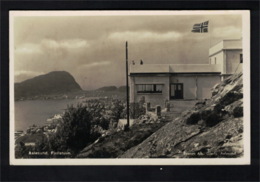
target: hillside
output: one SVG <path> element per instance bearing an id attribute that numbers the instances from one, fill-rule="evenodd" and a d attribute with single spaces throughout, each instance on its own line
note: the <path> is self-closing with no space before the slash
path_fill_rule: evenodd
<path id="1" fill-rule="evenodd" d="M 96 90 L 98 91 L 116 91 L 117 89 L 117 87 L 115 86 L 104 86 L 106 87 L 102 87 L 98 89 Z"/>
<path id="2" fill-rule="evenodd" d="M 96 91 L 113 92 L 126 92 L 126 86 L 121 86 L 117 88 L 116 86 L 106 86 L 96 89 Z"/>
<path id="3" fill-rule="evenodd" d="M 131 130 L 125 131 L 121 130 L 110 135 L 104 136 L 105 137 L 100 137 L 97 141 L 90 145 L 84 148 L 77 156 L 77 158 L 115 158 L 122 154 L 126 151 L 132 147 L 136 146 L 157 130 L 165 124 L 162 122 L 158 123 L 154 123 L 154 124 L 149 123 L 131 126 Z"/>
<path id="4" fill-rule="evenodd" d="M 120 86 L 119 88 L 118 86 L 118 91 L 121 92 L 126 92 L 126 88 L 128 87 L 125 86 Z"/>
<path id="5" fill-rule="evenodd" d="M 198 103 L 190 109 L 177 116 L 170 116 L 166 111 L 163 115 L 168 116 L 167 122 L 157 121 L 152 121 L 152 119 L 146 119 L 146 122 L 137 120 L 128 132 L 121 131 L 110 134 L 103 137 L 98 140 L 91 145 L 85 147 L 77 157 L 82 158 L 97 158 L 101 157 L 110 158 L 201 158 L 224 157 L 231 158 L 243 156 L 243 93 L 242 72 L 229 78 L 215 86 L 212 90 L 212 98 Z M 147 118 L 147 116 L 142 117 Z"/>
<path id="6" fill-rule="evenodd" d="M 205 102 L 198 103 L 193 109 L 182 114 L 182 116 L 177 118 L 164 126 L 138 145 L 125 152 L 124 154 L 119 157 L 124 158 L 199 158 L 224 157 L 231 158 L 243 156 L 243 90 L 242 73 L 229 78 L 214 87 L 212 92 L 213 97 Z"/>
<path id="7" fill-rule="evenodd" d="M 65 94 L 73 91 L 77 91 L 82 90 L 78 83 L 75 80 L 71 74 L 65 71 L 55 71 L 47 74 L 38 76 L 24 81 L 19 83 L 15 83 L 15 98 L 16 100 L 22 98 L 28 98 L 36 96 L 46 95 L 57 94 Z"/>

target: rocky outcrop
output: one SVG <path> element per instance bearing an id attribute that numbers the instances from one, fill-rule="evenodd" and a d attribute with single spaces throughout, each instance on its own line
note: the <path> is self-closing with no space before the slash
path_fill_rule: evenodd
<path id="1" fill-rule="evenodd" d="M 231 158 L 243 156 L 243 86 L 242 73 L 239 73 L 216 85 L 212 90 L 212 98 L 208 100 L 205 100 L 196 104 L 194 108 L 185 112 L 179 117 L 168 123 L 138 145 L 130 149 L 120 156 L 122 158 L 201 158 L 224 157 Z"/>

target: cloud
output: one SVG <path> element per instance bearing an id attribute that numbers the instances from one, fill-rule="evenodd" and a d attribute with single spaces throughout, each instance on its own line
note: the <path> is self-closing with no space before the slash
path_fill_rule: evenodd
<path id="1" fill-rule="evenodd" d="M 123 32 L 115 32 L 110 34 L 108 38 L 112 39 L 113 40 L 124 40 L 128 39 L 129 40 L 133 40 L 136 42 L 157 42 L 172 41 L 176 41 L 181 37 L 181 33 L 173 31 L 169 32 L 161 33 L 152 32 L 144 31 L 125 31 Z"/>
<path id="2" fill-rule="evenodd" d="M 18 46 L 15 50 L 16 53 L 21 54 L 41 54 L 47 52 L 45 51 L 53 52 L 57 51 L 62 50 L 66 52 L 70 52 L 89 47 L 89 43 L 85 40 L 81 39 L 71 39 L 58 41 L 51 39 L 44 39 L 39 42 L 41 43 L 25 43 Z"/>
<path id="3" fill-rule="evenodd" d="M 46 15 L 39 17 L 23 17 L 15 18 L 14 40 L 15 44 L 14 67 L 16 72 L 17 79 L 27 79 L 36 76 L 41 72 L 47 73 L 51 71 L 64 70 L 70 72 L 84 89 L 90 89 L 112 84 L 118 85 L 123 85 L 125 81 L 125 41 L 128 41 L 129 61 L 133 60 L 138 61 L 142 59 L 146 64 L 161 63 L 165 64 L 208 63 L 208 52 L 209 46 L 224 39 L 240 38 L 242 27 L 241 15 L 212 15 L 154 16 L 78 16 L 55 17 Z M 192 26 L 197 23 L 210 19 L 210 29 L 211 33 L 197 34 L 191 32 Z M 27 70 L 32 72 L 24 72 L 20 70 Z"/>
<path id="4" fill-rule="evenodd" d="M 36 76 L 38 76 L 44 74 L 44 72 L 40 72 L 32 71 L 20 70 L 22 71 L 16 71 L 15 74 L 15 82 L 20 82 L 24 80 L 32 78 Z"/>
<path id="5" fill-rule="evenodd" d="M 64 40 L 58 41 L 50 39 L 45 39 L 41 41 L 41 45 L 47 48 L 56 49 L 60 48 L 69 49 L 74 49 L 85 48 L 89 46 L 88 42 L 86 40 L 78 39 L 74 39 Z"/>
<path id="6" fill-rule="evenodd" d="M 26 43 L 21 45 L 17 48 L 15 48 L 15 53 L 22 54 L 38 54 L 42 53 L 42 50 L 41 50 L 39 45 L 31 43 Z"/>
<path id="7" fill-rule="evenodd" d="M 91 68 L 95 67 L 104 66 L 111 64 L 111 62 L 109 61 L 103 61 L 99 62 L 94 62 L 82 65 L 80 68 Z"/>
<path id="8" fill-rule="evenodd" d="M 224 26 L 226 27 L 221 27 L 215 28 L 213 32 L 211 33 L 215 36 L 213 37 L 230 38 L 228 39 L 237 38 L 241 38 L 242 33 L 240 28 L 232 26 Z"/>

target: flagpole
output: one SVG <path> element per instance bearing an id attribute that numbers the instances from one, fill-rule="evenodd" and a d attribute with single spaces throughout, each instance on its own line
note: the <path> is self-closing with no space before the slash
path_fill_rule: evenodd
<path id="1" fill-rule="evenodd" d="M 210 49 L 211 48 L 211 28 L 212 26 L 211 25 L 209 26 L 209 23 L 208 23 L 208 30 L 209 30 L 209 49 L 208 49 L 208 52 Z M 209 64 L 211 64 L 210 59 L 209 59 Z M 208 22 L 210 22 L 209 19 Z M 211 22 L 212 23 L 212 22 Z"/>
<path id="2" fill-rule="evenodd" d="M 128 130 L 130 125 L 129 122 L 129 88 L 128 84 L 129 86 L 128 81 L 128 43 L 126 40 L 126 51 L 125 49 L 126 53 L 126 92 L 127 108 L 127 123 L 125 127 L 125 130 Z"/>

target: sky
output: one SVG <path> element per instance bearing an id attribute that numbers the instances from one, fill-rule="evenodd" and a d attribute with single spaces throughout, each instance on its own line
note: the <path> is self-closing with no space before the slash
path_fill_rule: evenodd
<path id="1" fill-rule="evenodd" d="M 207 64 L 209 47 L 224 39 L 240 39 L 242 36 L 242 16 L 238 14 L 234 15 L 227 15 L 223 14 L 219 15 L 159 15 L 111 16 L 49 16 L 47 13 L 42 16 L 15 16 L 13 21 L 14 75 L 15 82 L 20 82 L 33 77 L 53 71 L 66 71 L 70 73 L 85 91 L 111 85 L 120 86 L 125 85 L 125 42 L 128 41 L 129 63 L 134 59 L 137 64 L 142 59 L 145 64 Z M 194 24 L 203 22 L 209 20 L 209 33 L 192 33 L 191 31 Z"/>

